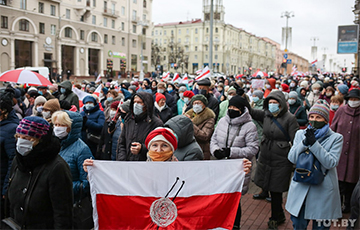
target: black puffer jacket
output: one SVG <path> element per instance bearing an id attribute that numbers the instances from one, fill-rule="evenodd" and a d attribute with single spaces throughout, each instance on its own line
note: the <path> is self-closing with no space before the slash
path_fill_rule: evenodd
<path id="1" fill-rule="evenodd" d="M 154 105 L 154 115 L 159 118 L 163 121 L 163 123 L 167 122 L 173 115 L 173 113 L 171 109 L 171 108 L 166 105 L 165 106 L 162 110 L 161 113 Z"/>
<path id="2" fill-rule="evenodd" d="M 175 151 L 174 154 L 179 161 L 180 161 L 203 160 L 204 156 L 201 148 L 195 139 L 194 134 L 194 129 L 192 121 L 187 117 L 183 115 L 179 115 L 172 118 L 165 123 L 164 126 L 169 128 L 174 131 L 178 138 L 178 147 Z"/>
<path id="3" fill-rule="evenodd" d="M 73 201 L 72 180 L 70 170 L 68 165 L 58 154 L 60 150 L 60 145 L 59 140 L 55 137 L 50 137 L 37 145 L 28 155 L 24 157 L 17 153 L 11 169 L 11 179 L 8 191 L 8 199 L 10 207 L 10 216 L 25 229 L 72 229 L 72 211 Z"/>
<path id="4" fill-rule="evenodd" d="M 153 110 L 154 104 L 153 97 L 151 94 L 144 92 L 140 92 L 133 95 L 130 104 L 130 111 L 125 118 L 125 121 L 123 129 L 119 138 L 117 149 L 117 155 L 116 160 L 121 161 L 146 161 L 147 157 L 147 149 L 145 145 L 145 140 L 148 134 L 154 129 L 163 125 L 163 122 L 153 114 Z M 146 108 L 146 112 L 136 117 L 133 112 L 134 98 L 135 96 L 139 96 L 143 101 Z M 136 155 L 132 154 L 130 150 L 132 142 L 138 142 L 142 144 L 141 152 Z"/>
<path id="5" fill-rule="evenodd" d="M 288 190 L 289 186 L 292 169 L 292 165 L 288 158 L 288 154 L 290 149 L 290 145 L 286 137 L 276 124 L 272 120 L 273 115 L 268 109 L 269 100 L 274 99 L 278 101 L 281 107 L 280 112 L 276 118 L 283 128 L 288 133 L 291 142 L 293 141 L 296 131 L 300 128 L 294 115 L 289 112 L 284 95 L 281 91 L 272 91 L 264 101 L 264 110 L 251 109 L 251 115 L 254 120 L 261 121 L 263 124 L 263 135 L 260 146 L 260 151 L 261 153 L 258 160 L 258 165 L 256 169 L 255 182 L 262 189 L 274 192 L 284 192 Z"/>

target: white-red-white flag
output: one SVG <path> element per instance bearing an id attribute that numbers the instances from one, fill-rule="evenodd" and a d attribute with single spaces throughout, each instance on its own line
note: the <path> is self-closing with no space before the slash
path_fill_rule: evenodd
<path id="1" fill-rule="evenodd" d="M 95 229 L 213 229 L 217 228 L 232 229 L 240 199 L 245 175 L 243 168 L 243 162 L 240 158 L 234 160 L 212 161 L 162 162 L 134 162 L 94 161 L 94 166 L 89 167 L 89 179 L 94 210 L 93 216 Z"/>
<path id="2" fill-rule="evenodd" d="M 166 81 L 170 76 L 170 72 L 166 72 L 168 73 L 164 73 L 162 79 L 164 81 Z"/>
<path id="3" fill-rule="evenodd" d="M 99 74 L 95 82 L 96 83 L 102 82 L 101 81 L 101 75 Z"/>
<path id="4" fill-rule="evenodd" d="M 94 92 L 94 94 L 95 94 L 99 97 L 100 94 L 103 87 L 103 86 L 101 83 L 96 89 Z"/>
<path id="5" fill-rule="evenodd" d="M 208 67 L 207 65 L 202 71 L 202 73 L 194 79 L 197 81 L 198 81 L 205 78 L 209 78 L 211 77 L 210 70 Z"/>
<path id="6" fill-rule="evenodd" d="M 180 80 L 180 76 L 179 73 L 175 73 L 173 79 L 172 78 L 172 83 L 173 83 Z"/>
<path id="7" fill-rule="evenodd" d="M 82 101 L 86 96 L 90 95 L 90 94 L 83 91 L 79 89 L 74 86 L 73 86 L 72 90 L 78 97 L 79 101 Z"/>
<path id="8" fill-rule="evenodd" d="M 200 69 L 195 72 L 197 75 L 198 75 L 202 73 L 202 69 Z"/>
<path id="9" fill-rule="evenodd" d="M 181 83 L 186 84 L 190 83 L 188 81 L 188 76 L 189 75 L 185 74 L 182 79 L 181 82 Z"/>

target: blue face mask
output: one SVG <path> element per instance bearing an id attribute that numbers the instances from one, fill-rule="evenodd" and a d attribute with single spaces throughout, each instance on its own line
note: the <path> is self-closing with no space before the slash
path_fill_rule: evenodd
<path id="1" fill-rule="evenodd" d="M 259 98 L 257 97 L 253 97 L 252 99 L 255 103 L 259 101 Z"/>
<path id="2" fill-rule="evenodd" d="M 296 100 L 294 99 L 288 99 L 288 103 L 291 105 L 295 104 L 296 102 Z"/>
<path id="3" fill-rule="evenodd" d="M 94 104 L 92 103 L 88 103 L 90 104 L 85 104 L 86 111 L 87 110 L 89 110 L 94 107 Z"/>
<path id="4" fill-rule="evenodd" d="M 39 90 L 38 93 L 41 95 L 43 95 L 43 92 Z"/>
<path id="5" fill-rule="evenodd" d="M 64 88 L 60 88 L 60 91 L 63 95 L 66 91 L 66 89 Z"/>
<path id="6" fill-rule="evenodd" d="M 108 102 L 112 102 L 113 101 L 113 97 L 108 97 L 107 100 Z"/>
<path id="7" fill-rule="evenodd" d="M 275 113 L 279 111 L 279 104 L 270 104 L 269 103 L 268 108 L 271 113 Z"/>

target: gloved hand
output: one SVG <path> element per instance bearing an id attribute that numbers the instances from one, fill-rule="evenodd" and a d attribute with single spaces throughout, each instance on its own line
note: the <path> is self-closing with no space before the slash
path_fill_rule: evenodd
<path id="1" fill-rule="evenodd" d="M 305 134 L 304 145 L 305 145 L 309 146 L 308 145 L 312 146 L 316 141 L 314 130 L 315 129 L 307 129 Z"/>
<path id="2" fill-rule="evenodd" d="M 112 131 L 115 129 L 116 122 L 112 120 L 111 120 L 108 125 L 109 130 Z"/>
<path id="3" fill-rule="evenodd" d="M 225 158 L 225 157 L 224 153 L 222 149 L 218 149 L 214 151 L 214 155 L 217 159 L 221 159 Z"/>
<path id="4" fill-rule="evenodd" d="M 223 150 L 225 157 L 229 157 L 230 155 L 230 148 L 224 148 Z"/>

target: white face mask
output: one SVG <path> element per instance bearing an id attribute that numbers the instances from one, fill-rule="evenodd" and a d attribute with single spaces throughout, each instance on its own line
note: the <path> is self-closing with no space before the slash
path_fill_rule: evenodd
<path id="1" fill-rule="evenodd" d="M 202 109 L 203 111 L 202 105 L 197 104 L 193 106 L 193 110 L 196 114 L 200 114 L 198 113 L 202 112 Z"/>
<path id="2" fill-rule="evenodd" d="M 189 98 L 185 97 L 184 100 L 185 103 L 188 103 L 189 102 Z"/>
<path id="3" fill-rule="evenodd" d="M 43 106 L 40 106 L 36 108 L 37 112 L 41 113 L 43 109 Z"/>
<path id="4" fill-rule="evenodd" d="M 276 84 L 275 87 L 278 88 L 281 86 L 278 84 Z"/>
<path id="5" fill-rule="evenodd" d="M 319 90 L 313 90 L 314 95 L 315 94 L 318 94 L 319 92 Z"/>
<path id="6" fill-rule="evenodd" d="M 295 83 L 290 83 L 290 87 L 295 87 Z"/>
<path id="7" fill-rule="evenodd" d="M 42 113 L 44 119 L 47 119 L 51 117 L 51 113 L 50 115 L 51 112 L 49 111 L 45 112 L 44 110 Z"/>
<path id="8" fill-rule="evenodd" d="M 183 93 L 179 93 L 179 97 L 182 98 L 183 98 Z"/>
<path id="9" fill-rule="evenodd" d="M 360 106 L 360 101 L 348 101 L 349 106 L 353 108 L 356 108 Z"/>
<path id="10" fill-rule="evenodd" d="M 55 136 L 59 138 L 60 139 L 64 139 L 65 136 L 66 138 L 67 134 L 68 136 L 67 127 L 62 127 L 58 126 L 60 127 L 54 127 L 54 132 Z"/>
<path id="11" fill-rule="evenodd" d="M 111 118 L 115 117 L 116 113 L 116 111 L 112 110 L 110 112 L 110 116 Z"/>
<path id="12" fill-rule="evenodd" d="M 27 155 L 32 151 L 34 142 L 33 141 L 25 140 L 27 139 L 18 138 L 16 145 L 16 149 L 22 156 L 26 156 Z"/>
<path id="13" fill-rule="evenodd" d="M 267 89 L 271 89 L 271 85 L 269 84 L 265 84 L 265 88 Z"/>
<path id="14" fill-rule="evenodd" d="M 230 101 L 233 96 L 229 95 L 228 96 L 228 100 Z"/>

